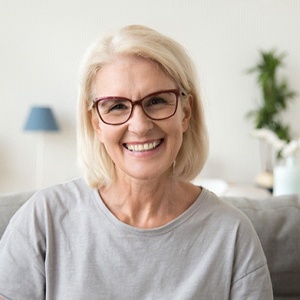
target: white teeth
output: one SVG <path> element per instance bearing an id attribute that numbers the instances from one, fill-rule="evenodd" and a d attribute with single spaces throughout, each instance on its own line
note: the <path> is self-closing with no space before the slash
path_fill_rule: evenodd
<path id="1" fill-rule="evenodd" d="M 153 149 L 157 147 L 160 143 L 160 142 L 155 141 L 157 142 L 149 143 L 134 145 L 127 145 L 127 148 L 131 151 L 137 152 L 141 152 Z"/>

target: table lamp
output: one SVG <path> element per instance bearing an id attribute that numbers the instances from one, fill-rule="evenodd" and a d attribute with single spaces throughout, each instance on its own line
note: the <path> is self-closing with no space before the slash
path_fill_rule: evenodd
<path id="1" fill-rule="evenodd" d="M 36 188 L 40 188 L 42 183 L 43 173 L 43 163 L 44 141 L 44 132 L 52 132 L 59 131 L 59 128 L 52 111 L 50 107 L 36 106 L 32 106 L 24 127 L 24 131 L 29 131 L 38 133 L 36 159 Z"/>

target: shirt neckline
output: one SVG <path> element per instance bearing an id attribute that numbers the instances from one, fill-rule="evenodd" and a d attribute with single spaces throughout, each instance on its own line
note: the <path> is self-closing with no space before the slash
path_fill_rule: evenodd
<path id="1" fill-rule="evenodd" d="M 104 203 L 97 189 L 93 189 L 93 199 L 95 204 L 102 214 L 112 225 L 120 230 L 130 232 L 137 235 L 145 235 L 149 236 L 158 235 L 164 234 L 174 229 L 182 224 L 192 217 L 198 210 L 206 200 L 208 197 L 208 190 L 202 187 L 201 186 L 202 190 L 194 203 L 185 211 L 180 215 L 171 221 L 164 225 L 158 227 L 145 229 L 132 226 L 121 221 L 110 211 Z"/>

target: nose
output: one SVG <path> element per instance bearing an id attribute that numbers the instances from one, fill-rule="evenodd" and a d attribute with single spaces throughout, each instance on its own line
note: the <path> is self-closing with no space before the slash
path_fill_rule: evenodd
<path id="1" fill-rule="evenodd" d="M 145 114 L 141 106 L 142 105 L 134 105 L 132 113 L 130 118 L 128 121 L 128 130 L 142 136 L 143 135 L 153 128 L 153 123 L 151 119 Z"/>

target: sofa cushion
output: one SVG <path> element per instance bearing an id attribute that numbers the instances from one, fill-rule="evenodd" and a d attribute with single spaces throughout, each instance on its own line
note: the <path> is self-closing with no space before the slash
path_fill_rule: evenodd
<path id="1" fill-rule="evenodd" d="M 230 197 L 222 197 L 223 200 L 230 203 L 245 213 L 251 221 L 259 237 L 267 259 L 270 271 L 274 291 L 275 299 L 300 299 L 300 208 L 300 195 L 292 195 L 288 196 L 282 196 L 270 197 L 263 200 L 256 200 L 244 198 Z"/>
<path id="2" fill-rule="evenodd" d="M 20 207 L 35 193 L 33 191 L 30 191 L 26 192 L 18 193 L 0 194 L 0 240 L 11 218 Z"/>

